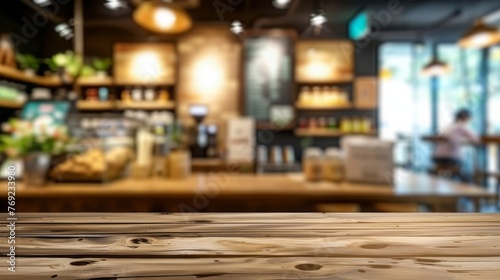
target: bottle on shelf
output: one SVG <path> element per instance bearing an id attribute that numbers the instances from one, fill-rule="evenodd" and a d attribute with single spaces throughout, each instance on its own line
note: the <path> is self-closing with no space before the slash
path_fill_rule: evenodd
<path id="1" fill-rule="evenodd" d="M 350 118 L 346 117 L 343 117 L 341 123 L 341 131 L 344 133 L 351 133 L 353 129 L 352 120 Z"/>
<path id="2" fill-rule="evenodd" d="M 132 91 L 132 97 L 133 101 L 142 101 L 143 99 L 143 91 L 139 88 L 134 88 Z"/>
<path id="3" fill-rule="evenodd" d="M 317 121 L 315 117 L 311 117 L 309 120 L 309 127 L 310 129 L 314 129 L 317 128 Z"/>
<path id="4" fill-rule="evenodd" d="M 158 97 L 158 101 L 165 102 L 166 102 L 170 99 L 168 90 L 166 89 L 161 89 L 159 92 Z"/>
<path id="5" fill-rule="evenodd" d="M 330 117 L 329 119 L 328 117 L 328 123 L 327 125 L 329 129 L 336 130 L 337 128 L 337 123 L 335 118 L 334 117 Z"/>
<path id="6" fill-rule="evenodd" d="M 372 123 L 370 118 L 366 117 L 363 119 L 362 126 L 362 132 L 367 133 L 371 133 L 372 131 Z"/>
<path id="7" fill-rule="evenodd" d="M 344 90 L 339 90 L 339 105 L 347 105 L 349 102 L 347 94 L 348 93 Z"/>
<path id="8" fill-rule="evenodd" d="M 102 101 L 107 101 L 109 97 L 109 89 L 105 87 L 100 87 L 98 91 L 99 100 Z"/>
<path id="9" fill-rule="evenodd" d="M 360 118 L 356 117 L 352 119 L 352 132 L 358 133 L 362 132 L 362 120 Z"/>
<path id="10" fill-rule="evenodd" d="M 89 101 L 96 101 L 98 100 L 98 96 L 97 89 L 93 88 L 88 88 L 86 91 L 86 100 Z"/>
<path id="11" fill-rule="evenodd" d="M 303 87 L 302 87 L 300 92 L 299 95 L 299 103 L 305 105 L 310 104 L 311 102 L 311 95 L 310 88 L 305 86 Z"/>
<path id="12" fill-rule="evenodd" d="M 154 89 L 150 88 L 149 88 L 144 91 L 144 99 L 147 101 L 154 101 L 155 99 L 156 94 Z"/>
<path id="13" fill-rule="evenodd" d="M 319 86 L 315 86 L 313 87 L 312 98 L 312 103 L 316 105 L 321 104 L 321 99 L 322 95 L 321 92 L 321 88 Z"/>
<path id="14" fill-rule="evenodd" d="M 320 117 L 318 120 L 318 127 L 321 128 L 326 128 L 327 124 L 327 120 L 326 117 Z"/>
<path id="15" fill-rule="evenodd" d="M 121 100 L 124 102 L 130 102 L 131 100 L 131 93 L 129 88 L 126 88 L 122 90 L 121 95 Z"/>
<path id="16" fill-rule="evenodd" d="M 299 127 L 302 128 L 307 128 L 308 126 L 308 122 L 306 118 L 305 117 L 301 117 L 299 120 Z"/>

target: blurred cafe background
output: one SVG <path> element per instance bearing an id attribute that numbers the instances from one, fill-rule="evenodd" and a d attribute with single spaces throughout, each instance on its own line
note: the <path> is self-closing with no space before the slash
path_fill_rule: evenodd
<path id="1" fill-rule="evenodd" d="M 0 194 L 1 207 L 14 206 L 21 212 L 453 212 L 497 212 L 500 180 L 500 2 L 492 0 L 373 0 L 84 0 L 21 0 L 0 2 L 0 120 L 2 124 L 0 143 L 1 182 L 6 186 Z"/>

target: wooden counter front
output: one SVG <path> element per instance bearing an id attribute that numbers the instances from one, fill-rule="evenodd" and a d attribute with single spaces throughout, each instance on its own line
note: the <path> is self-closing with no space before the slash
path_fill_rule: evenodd
<path id="1" fill-rule="evenodd" d="M 20 211 L 27 212 L 50 211 L 166 211 L 182 212 L 190 210 L 203 211 L 249 211 L 242 208 L 245 203 L 256 205 L 256 211 L 311 211 L 315 203 L 336 202 L 386 202 L 391 201 L 424 203 L 433 205 L 454 203 L 459 197 L 469 197 L 474 199 L 493 198 L 494 194 L 478 187 L 431 177 L 425 174 L 416 174 L 397 169 L 394 182 L 380 185 L 346 182 L 338 184 L 327 182 L 307 183 L 302 174 L 277 174 L 255 175 L 231 174 L 222 172 L 204 175 L 195 175 L 185 180 L 150 179 L 142 180 L 127 179 L 101 185 L 75 184 L 54 184 L 37 188 L 27 188 L 20 183 L 16 194 Z M 66 205 L 68 209 L 60 210 L 50 206 L 59 203 Z M 149 206 L 133 208 L 133 204 L 144 204 Z M 96 203 L 103 203 L 109 207 L 96 207 Z M 45 205 L 45 209 L 33 208 L 37 205 Z M 7 193 L 2 193 L 3 199 Z M 280 209 L 277 205 L 285 206 Z"/>
<path id="2" fill-rule="evenodd" d="M 0 280 L 77 279 L 242 279 L 392 279 L 396 280 L 425 279 L 500 279 L 500 225 L 497 214 L 323 214 L 319 213 L 213 214 L 153 214 L 113 213 L 34 214 L 20 213 L 16 222 L 16 273 L 9 272 L 7 261 L 0 262 Z M 7 215 L 1 214 L 0 233 L 7 235 Z M 2 252 L 9 252 L 8 244 L 3 241 L 0 245 Z"/>

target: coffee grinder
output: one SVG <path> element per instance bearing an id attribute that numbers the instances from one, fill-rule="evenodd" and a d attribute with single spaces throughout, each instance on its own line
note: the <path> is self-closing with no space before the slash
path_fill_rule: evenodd
<path id="1" fill-rule="evenodd" d="M 202 158 L 213 157 L 215 156 L 214 149 L 216 149 L 216 130 L 213 125 L 207 125 L 202 122 L 208 114 L 208 107 L 203 104 L 194 104 L 189 106 L 189 113 L 195 121 L 195 126 L 192 130 L 190 138 L 190 147 L 191 153 L 194 158 Z"/>

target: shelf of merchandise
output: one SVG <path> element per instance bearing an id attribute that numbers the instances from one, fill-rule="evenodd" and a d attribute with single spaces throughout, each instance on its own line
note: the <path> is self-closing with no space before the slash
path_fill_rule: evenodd
<path id="1" fill-rule="evenodd" d="M 116 106 L 115 102 L 111 101 L 93 101 L 79 100 L 77 103 L 77 109 L 83 111 L 104 111 L 116 109 Z"/>
<path id="2" fill-rule="evenodd" d="M 75 85 L 79 87 L 84 87 L 82 86 L 89 87 L 110 87 L 115 85 L 113 80 L 112 77 L 108 76 L 104 76 L 102 77 L 81 77 L 76 81 Z"/>
<path id="3" fill-rule="evenodd" d="M 0 100 L 0 108 L 6 108 L 17 109 L 21 109 L 24 105 L 24 103 L 23 102 L 7 100 Z"/>
<path id="4" fill-rule="evenodd" d="M 353 105 L 349 103 L 348 104 L 328 105 L 318 105 L 306 104 L 302 104 L 297 102 L 294 107 L 299 110 L 343 110 L 354 109 Z"/>
<path id="5" fill-rule="evenodd" d="M 137 101 L 125 102 L 121 101 L 117 103 L 117 108 L 121 110 L 126 110 L 128 109 L 133 110 L 170 110 L 175 109 L 175 103 L 171 101 Z"/>
<path id="6" fill-rule="evenodd" d="M 22 71 L 15 68 L 9 67 L 4 65 L 0 65 L 0 79 L 2 78 L 11 80 L 33 84 L 38 86 L 49 87 L 56 87 L 62 84 L 58 76 L 49 76 L 45 77 L 34 75 L 29 75 Z"/>
<path id="7" fill-rule="evenodd" d="M 303 137 L 339 137 L 349 135 L 357 135 L 372 136 L 376 136 L 378 132 L 372 131 L 374 132 L 344 132 L 337 130 L 325 128 L 298 128 L 294 131 L 296 136 Z"/>

